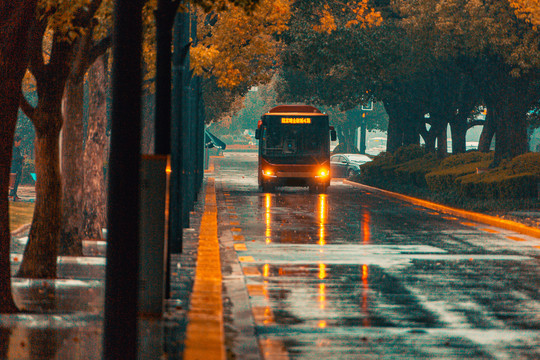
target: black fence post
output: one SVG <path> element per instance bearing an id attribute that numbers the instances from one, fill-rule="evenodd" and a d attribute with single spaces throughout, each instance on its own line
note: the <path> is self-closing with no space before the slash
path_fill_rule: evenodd
<path id="1" fill-rule="evenodd" d="M 111 139 L 109 163 L 107 250 L 104 317 L 103 358 L 107 360 L 127 359 L 137 359 L 137 327 L 139 252 L 139 175 L 141 144 L 141 90 L 142 0 L 116 0 L 114 10 L 113 55 L 112 82 Z"/>
<path id="2" fill-rule="evenodd" d="M 182 252 L 182 245 L 184 221 L 185 182 L 184 175 L 184 118 L 185 105 L 184 102 L 184 78 L 186 70 L 185 62 L 189 51 L 189 13 L 182 12 L 177 14 L 175 19 L 173 36 L 174 50 L 172 60 L 173 65 L 172 70 L 172 108 L 171 131 L 171 175 L 170 179 L 169 236 L 169 254 L 177 254 Z"/>

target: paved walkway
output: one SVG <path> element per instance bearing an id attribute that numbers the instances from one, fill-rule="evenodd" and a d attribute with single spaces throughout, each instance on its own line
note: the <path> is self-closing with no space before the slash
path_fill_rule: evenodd
<path id="1" fill-rule="evenodd" d="M 80 359 L 101 359 L 102 348 L 105 264 L 106 242 L 89 240 L 83 243 L 84 257 L 58 257 L 58 280 L 34 280 L 12 277 L 12 286 L 15 302 L 23 312 L 18 315 L 0 315 L 0 359 L 38 359 L 42 360 L 53 359 L 71 360 Z M 205 200 L 197 203 L 190 216 L 190 228 L 184 229 L 183 254 L 171 256 L 170 298 L 165 303 L 165 311 L 162 318 L 146 318 L 141 316 L 139 320 L 139 359 L 202 359 L 225 359 L 222 312 L 219 307 L 221 279 L 219 272 L 219 248 L 217 240 L 217 212 L 213 181 L 207 181 L 200 198 Z M 16 273 L 21 262 L 28 235 L 27 230 L 12 238 L 11 249 L 12 274 Z M 19 196 L 25 201 L 33 201 L 32 189 L 20 187 Z M 207 308 L 212 311 L 216 330 L 203 327 L 202 323 L 208 320 Z M 204 257 L 198 262 L 199 254 L 206 254 L 205 247 L 213 247 L 208 258 Z M 208 335 L 213 333 L 212 342 L 215 346 L 208 352 Z M 212 273 L 213 283 L 204 285 L 205 277 Z M 215 302 L 211 307 L 207 307 L 207 296 L 212 296 Z M 207 290 L 214 291 L 213 295 L 208 295 Z"/>

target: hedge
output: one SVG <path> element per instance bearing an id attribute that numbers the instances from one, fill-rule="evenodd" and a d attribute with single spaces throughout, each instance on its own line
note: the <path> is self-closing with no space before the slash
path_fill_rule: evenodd
<path id="1" fill-rule="evenodd" d="M 437 159 L 433 154 L 426 153 L 423 148 L 416 146 L 409 146 L 398 150 L 394 155 L 385 153 L 375 157 L 373 161 L 361 166 L 362 172 L 359 180 L 364 183 L 375 186 L 411 185 L 435 193 L 453 193 L 458 195 L 476 199 L 523 198 L 538 198 L 538 184 L 540 180 L 540 153 L 527 153 L 505 162 L 498 167 L 479 174 L 477 169 L 487 169 L 493 161 L 493 152 L 488 153 L 472 152 L 451 156 L 441 160 Z"/>
<path id="2" fill-rule="evenodd" d="M 482 174 L 473 174 L 459 178 L 460 186 L 460 194 L 465 197 L 481 199 L 516 198 L 534 198 L 538 196 L 537 184 L 540 178 L 534 174 L 528 173 L 516 174 L 512 174 L 508 172 L 500 171 L 495 171 Z"/>

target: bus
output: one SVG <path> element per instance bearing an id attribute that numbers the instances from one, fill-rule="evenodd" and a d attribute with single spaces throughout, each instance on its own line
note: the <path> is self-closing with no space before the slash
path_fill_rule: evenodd
<path id="1" fill-rule="evenodd" d="M 273 190 L 276 186 L 308 186 L 311 192 L 324 193 L 330 184 L 330 140 L 335 141 L 336 133 L 333 127 L 329 126 L 329 120 L 328 115 L 323 113 L 315 107 L 307 105 L 279 105 L 270 110 L 262 116 L 255 133 L 255 138 L 259 140 L 258 153 L 258 180 L 259 188 L 265 192 Z"/>

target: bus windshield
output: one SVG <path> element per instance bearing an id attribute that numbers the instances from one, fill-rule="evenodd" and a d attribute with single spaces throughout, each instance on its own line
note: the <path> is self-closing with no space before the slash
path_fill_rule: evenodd
<path id="1" fill-rule="evenodd" d="M 313 161 L 313 157 L 318 158 L 327 155 L 329 151 L 328 126 L 320 126 L 314 121 L 308 124 L 285 124 L 275 121 L 269 121 L 263 130 L 262 139 L 262 154 L 267 157 L 272 158 L 278 158 L 287 162 L 287 158 L 295 159 L 295 162 L 302 163 L 302 158 Z"/>

